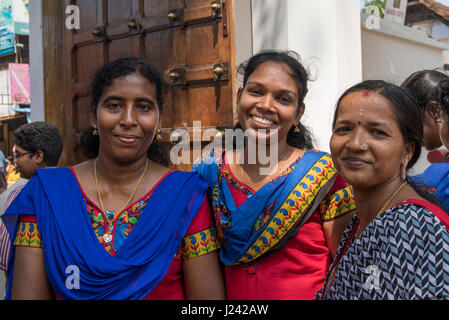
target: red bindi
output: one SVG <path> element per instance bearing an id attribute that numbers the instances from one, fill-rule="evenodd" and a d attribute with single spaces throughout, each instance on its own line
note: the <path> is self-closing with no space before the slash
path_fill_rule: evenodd
<path id="1" fill-rule="evenodd" d="M 371 92 L 369 90 L 365 90 L 364 92 L 363 90 L 362 96 L 366 98 L 370 96 Z"/>

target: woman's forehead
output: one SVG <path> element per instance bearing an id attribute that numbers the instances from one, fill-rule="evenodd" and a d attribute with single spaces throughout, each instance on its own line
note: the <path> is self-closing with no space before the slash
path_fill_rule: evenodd
<path id="1" fill-rule="evenodd" d="M 366 90 L 364 91 L 354 92 L 347 95 L 341 102 L 339 107 L 338 116 L 342 114 L 352 114 L 355 116 L 376 116 L 380 118 L 391 118 L 396 121 L 396 117 L 394 113 L 393 107 L 391 102 L 385 97 L 375 92 Z"/>

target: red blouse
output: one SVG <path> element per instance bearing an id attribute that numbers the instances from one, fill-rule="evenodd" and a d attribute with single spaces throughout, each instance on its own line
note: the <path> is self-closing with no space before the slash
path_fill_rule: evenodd
<path id="1" fill-rule="evenodd" d="M 323 220 L 319 207 L 292 239 L 278 251 L 255 262 L 239 266 L 225 266 L 225 272 L 226 290 L 228 299 L 233 300 L 309 300 L 314 299 L 314 294 L 322 288 L 326 273 L 331 263 L 331 255 L 326 243 L 323 227 Z M 226 168 L 232 179 L 226 180 L 234 199 L 236 206 L 242 205 L 248 199 L 245 190 L 253 194 L 257 192 L 236 179 L 232 174 L 230 168 L 226 164 Z M 342 178 L 338 177 L 328 195 L 348 186 Z"/>

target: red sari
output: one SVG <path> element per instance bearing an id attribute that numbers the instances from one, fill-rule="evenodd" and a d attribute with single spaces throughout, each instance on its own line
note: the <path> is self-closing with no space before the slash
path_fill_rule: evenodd
<path id="1" fill-rule="evenodd" d="M 231 300 L 310 300 L 314 299 L 314 295 L 323 285 L 326 273 L 332 261 L 330 251 L 326 244 L 323 228 L 323 221 L 333 219 L 324 216 L 319 207 L 301 228 L 299 232 L 278 251 L 248 264 L 237 266 L 225 266 L 225 275 L 227 298 Z M 233 175 L 228 165 L 226 165 L 230 178 L 227 182 L 237 206 L 245 202 L 248 198 L 243 190 L 249 190 L 251 194 L 257 192 L 236 179 Z M 344 188 L 348 185 L 339 177 L 335 182 L 329 193 L 329 197 L 340 189 Z"/>

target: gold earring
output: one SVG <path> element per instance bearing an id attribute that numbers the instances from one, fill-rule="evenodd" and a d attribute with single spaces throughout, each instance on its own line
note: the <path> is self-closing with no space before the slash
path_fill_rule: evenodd
<path id="1" fill-rule="evenodd" d="M 93 130 L 92 134 L 95 136 L 98 136 L 98 128 L 96 124 L 93 125 Z"/>
<path id="2" fill-rule="evenodd" d="M 405 164 L 402 165 L 401 173 L 401 177 L 403 181 L 405 181 L 407 176 L 406 175 L 406 171 L 408 162 L 406 159 Z"/>
<path id="3" fill-rule="evenodd" d="M 157 131 L 156 137 L 156 141 L 161 141 L 163 139 L 161 134 L 161 130 L 159 128 Z"/>
<path id="4" fill-rule="evenodd" d="M 299 134 L 301 131 L 298 126 L 295 126 L 294 133 Z"/>

